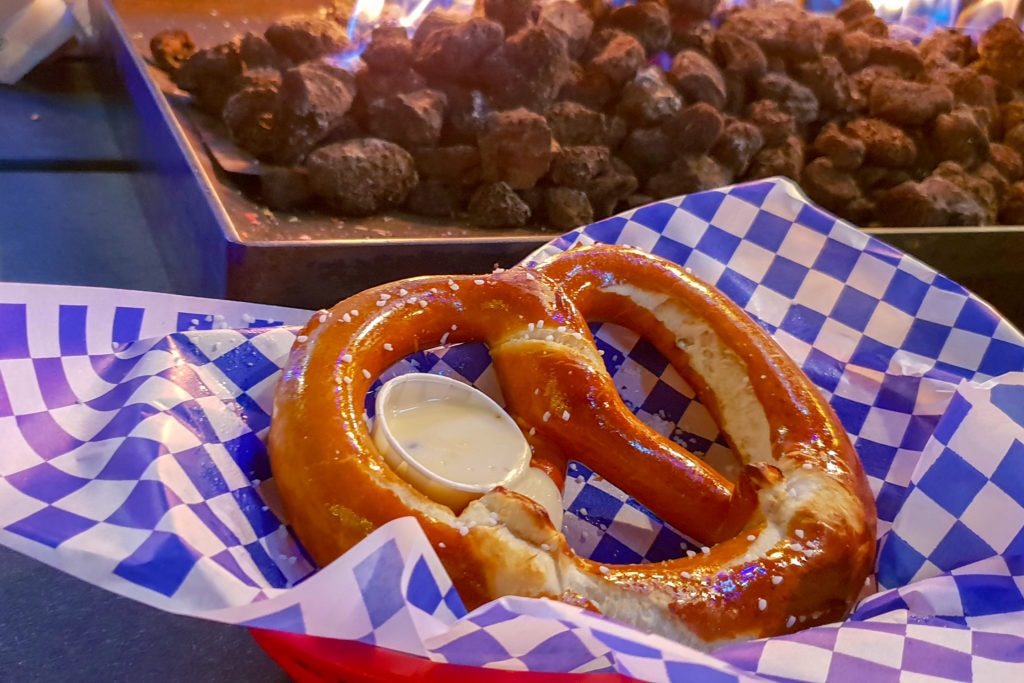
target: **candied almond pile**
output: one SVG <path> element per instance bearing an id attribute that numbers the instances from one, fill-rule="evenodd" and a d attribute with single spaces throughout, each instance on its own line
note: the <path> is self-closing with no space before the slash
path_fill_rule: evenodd
<path id="1" fill-rule="evenodd" d="M 1024 224 L 1024 32 L 1010 19 L 999 21 L 978 38 L 944 29 L 915 42 L 894 39 L 867 0 L 851 0 L 833 16 L 814 15 L 788 2 L 716 12 L 717 0 L 645 0 L 614 8 L 598 0 L 483 0 L 480 15 L 461 18 L 436 9 L 410 34 L 396 25 L 375 28 L 357 69 L 347 70 L 333 57 L 349 47 L 342 16 L 295 16 L 219 45 L 199 50 L 182 30 L 164 30 L 150 40 L 154 62 L 206 112 L 222 119 L 233 141 L 261 161 L 261 199 L 274 209 L 318 208 L 346 216 L 363 216 L 396 209 L 497 227 L 537 225 L 566 230 L 653 200 L 780 174 L 796 180 L 816 203 L 858 225 L 913 226 Z"/>

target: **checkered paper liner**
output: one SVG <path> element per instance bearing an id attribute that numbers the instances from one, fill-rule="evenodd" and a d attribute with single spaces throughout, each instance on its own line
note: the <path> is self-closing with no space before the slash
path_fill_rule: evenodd
<path id="1" fill-rule="evenodd" d="M 468 615 L 424 536 L 409 518 L 384 526 L 330 566 L 315 572 L 281 518 L 263 441 L 277 375 L 306 311 L 138 292 L 6 284 L 0 290 L 0 542 L 88 581 L 163 609 L 243 625 L 358 640 L 446 662 L 538 671 L 619 672 L 650 681 L 969 679 L 1010 678 L 1024 661 L 1024 338 L 985 303 L 935 271 L 811 205 L 791 182 L 777 178 L 658 202 L 566 234 L 532 255 L 534 262 L 581 241 L 629 244 L 672 259 L 717 286 L 754 316 L 801 365 L 830 401 L 853 438 L 876 495 L 880 518 L 879 593 L 866 597 L 844 623 L 809 628 L 788 636 L 728 646 L 708 656 L 557 602 L 506 597 Z M 594 332 L 623 396 L 643 421 L 713 461 L 729 449 L 690 389 L 643 339 L 607 324 Z M 574 462 L 567 477 L 565 534 L 577 551 L 608 563 L 656 561 L 680 555 L 687 542 L 598 475 Z M 414 369 L 461 377 L 500 398 L 485 348 L 467 345 L 412 356 L 387 375 Z"/>

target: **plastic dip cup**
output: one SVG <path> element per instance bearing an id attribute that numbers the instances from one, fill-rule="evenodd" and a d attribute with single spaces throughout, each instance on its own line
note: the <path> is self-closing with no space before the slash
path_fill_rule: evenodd
<path id="1" fill-rule="evenodd" d="M 544 506 L 556 527 L 560 529 L 562 514 L 561 494 L 550 478 L 540 470 L 530 467 L 530 448 L 515 422 L 495 401 L 474 387 L 449 377 L 425 373 L 409 373 L 390 380 L 379 389 L 375 401 L 375 416 L 372 433 L 375 443 L 392 469 L 420 491 L 458 513 L 472 500 L 499 486 L 514 490 L 535 500 Z"/>

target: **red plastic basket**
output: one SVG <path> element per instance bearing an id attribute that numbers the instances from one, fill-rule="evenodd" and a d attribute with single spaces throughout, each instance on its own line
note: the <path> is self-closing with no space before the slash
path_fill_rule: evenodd
<path id="1" fill-rule="evenodd" d="M 250 629 L 253 638 L 284 671 L 297 683 L 389 683 L 401 681 L 416 681 L 420 683 L 432 683 L 458 681 L 472 681 L 476 683 L 566 683 L 575 682 L 598 683 L 633 683 L 636 679 L 613 673 L 581 674 L 547 673 L 530 673 L 439 663 L 415 656 L 362 643 L 260 629 Z"/>

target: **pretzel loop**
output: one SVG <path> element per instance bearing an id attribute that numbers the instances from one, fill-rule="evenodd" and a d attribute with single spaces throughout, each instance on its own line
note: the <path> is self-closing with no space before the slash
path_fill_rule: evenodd
<path id="1" fill-rule="evenodd" d="M 805 376 L 765 332 L 724 296 L 673 264 L 636 250 L 605 245 L 570 250 L 533 269 L 518 267 L 489 275 L 415 278 L 367 290 L 314 317 L 300 335 L 279 384 L 268 444 L 275 479 L 291 525 L 315 561 L 326 565 L 380 525 L 400 516 L 416 516 L 469 608 L 507 594 L 564 599 L 704 649 L 730 640 L 767 636 L 844 616 L 859 594 L 874 562 L 875 516 L 873 499 L 857 456 L 834 414 Z M 645 565 L 602 566 L 575 554 L 538 504 L 500 487 L 458 511 L 440 505 L 410 486 L 387 466 L 370 437 L 362 407 L 373 381 L 396 361 L 425 348 L 469 341 L 482 341 L 489 350 L 506 405 L 534 446 L 534 463 L 562 475 L 567 458 L 579 460 L 625 490 L 669 524 L 709 546 L 704 554 Z M 587 320 L 619 323 L 649 340 L 687 380 L 726 433 L 741 462 L 732 480 L 639 421 L 622 401 L 589 332 Z"/>

